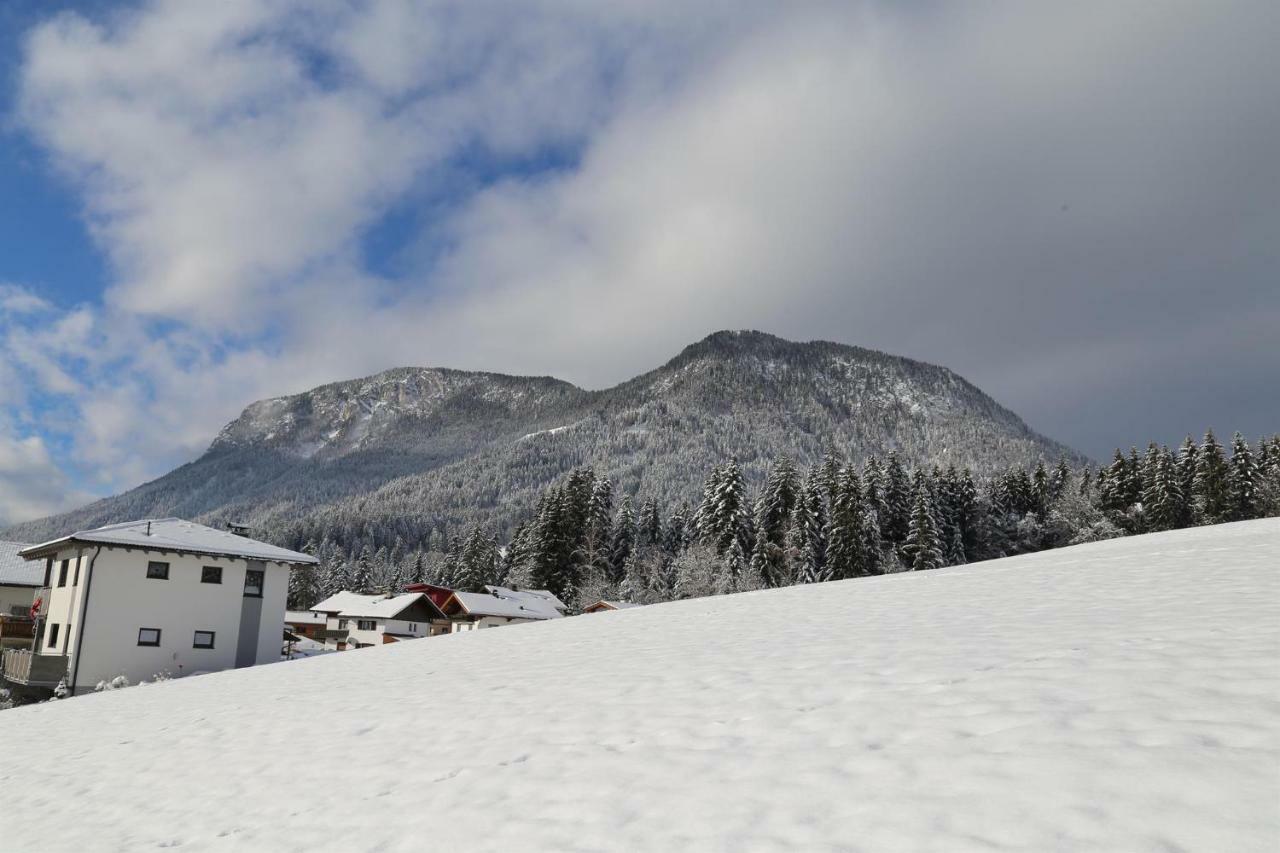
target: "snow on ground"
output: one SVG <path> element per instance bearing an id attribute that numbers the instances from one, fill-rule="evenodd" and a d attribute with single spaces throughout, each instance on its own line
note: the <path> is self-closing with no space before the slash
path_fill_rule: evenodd
<path id="1" fill-rule="evenodd" d="M 4 803 L 5 842 L 25 849 L 352 850 L 490 849 L 807 850 L 1276 851 L 1280 840 L 1280 519 L 1111 541 L 954 569 L 707 599 L 443 637 L 124 690 L 0 713 L 0 802 Z"/>

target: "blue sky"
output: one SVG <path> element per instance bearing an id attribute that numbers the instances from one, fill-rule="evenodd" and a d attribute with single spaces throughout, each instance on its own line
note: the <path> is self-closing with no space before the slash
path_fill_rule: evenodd
<path id="1" fill-rule="evenodd" d="M 0 10 L 0 264 L 0 522 L 37 516 L 134 485 L 194 457 L 247 402 L 407 363 L 553 375 L 596 388 L 644 371 L 716 328 L 758 328 L 795 339 L 827 338 L 947 364 L 1045 432 L 1094 455 L 1149 438 L 1171 442 L 1207 427 L 1256 435 L 1280 427 L 1278 396 L 1261 392 L 1280 370 L 1273 334 L 1280 325 L 1278 187 L 1271 142 L 1280 134 L 1280 107 L 1269 88 L 1280 67 L 1268 37 L 1280 24 L 1274 4 L 1118 3 L 972 5 L 823 2 L 813 4 L 452 0 L 234 0 L 205 4 L 158 0 L 126 4 L 16 0 Z"/>

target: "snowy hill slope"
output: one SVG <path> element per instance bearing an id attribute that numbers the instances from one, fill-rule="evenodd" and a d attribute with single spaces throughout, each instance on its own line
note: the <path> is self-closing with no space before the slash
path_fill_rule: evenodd
<path id="1" fill-rule="evenodd" d="M 1280 519 L 1114 540 L 965 567 L 699 600 L 433 639 L 126 690 L 0 713 L 0 795 L 7 811 L 1 844 L 33 849 L 331 850 L 513 849 L 1262 851 L 1280 849 Z"/>

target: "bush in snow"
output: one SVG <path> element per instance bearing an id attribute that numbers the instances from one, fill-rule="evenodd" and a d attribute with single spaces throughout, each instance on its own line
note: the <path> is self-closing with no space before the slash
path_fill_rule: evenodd
<path id="1" fill-rule="evenodd" d="M 124 688 L 131 686 L 131 682 L 123 675 L 119 675 L 109 680 L 105 680 L 98 682 L 94 689 L 95 692 L 102 692 Z"/>

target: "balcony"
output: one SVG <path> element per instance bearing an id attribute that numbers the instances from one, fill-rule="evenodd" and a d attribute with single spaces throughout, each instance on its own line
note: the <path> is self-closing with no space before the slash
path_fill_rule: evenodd
<path id="1" fill-rule="evenodd" d="M 347 639 L 349 634 L 349 629 L 345 628 L 339 629 L 318 629 L 314 634 L 313 640 L 323 642 L 328 640 L 343 641 Z"/>
<path id="2" fill-rule="evenodd" d="M 21 648 L 30 648 L 33 642 L 35 621 L 29 617 L 8 615 L 0 615 L 0 647 Z"/>
<path id="3" fill-rule="evenodd" d="M 67 672 L 67 655 L 43 655 L 20 649 L 5 649 L 0 660 L 0 672 L 5 680 L 22 686 L 55 688 Z"/>

